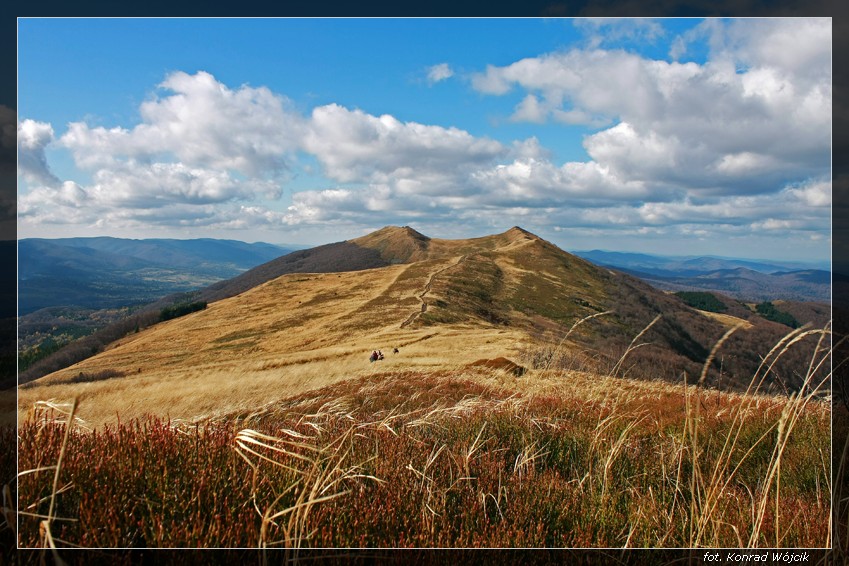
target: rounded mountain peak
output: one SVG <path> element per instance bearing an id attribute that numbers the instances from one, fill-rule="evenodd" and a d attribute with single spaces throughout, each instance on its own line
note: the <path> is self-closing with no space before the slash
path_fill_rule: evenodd
<path id="1" fill-rule="evenodd" d="M 429 240 L 430 238 L 422 234 L 409 226 L 399 226 L 389 225 L 356 239 L 352 240 L 353 241 L 376 238 L 411 237 L 420 240 Z"/>
<path id="2" fill-rule="evenodd" d="M 353 244 L 378 251 L 383 259 L 391 263 L 402 263 L 422 259 L 426 254 L 430 238 L 407 226 L 400 227 L 396 226 L 387 226 L 374 232 L 349 241 Z"/>
<path id="3" fill-rule="evenodd" d="M 541 240 L 540 237 L 518 226 L 514 226 L 501 235 L 512 241 L 535 240 Z"/>

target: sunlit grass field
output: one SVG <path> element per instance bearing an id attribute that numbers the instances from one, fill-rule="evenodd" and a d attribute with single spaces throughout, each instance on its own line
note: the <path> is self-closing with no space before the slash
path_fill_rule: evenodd
<path id="1" fill-rule="evenodd" d="M 487 328 L 460 323 L 449 325 L 400 327 L 411 314 L 421 312 L 420 290 L 430 272 L 452 264 L 454 260 L 429 264 L 412 279 L 407 265 L 342 274 L 298 274 L 283 277 L 236 297 L 210 304 L 207 310 L 159 324 L 121 339 L 96 356 L 19 389 L 20 417 L 38 401 L 53 400 L 64 402 L 80 397 L 80 416 L 94 425 L 116 422 L 118 415 L 125 420 L 152 414 L 165 418 L 192 418 L 223 415 L 241 409 L 257 407 L 288 396 L 377 371 L 458 367 L 484 357 L 513 356 L 528 344 L 528 337 L 514 328 Z M 376 348 L 388 355 L 378 364 L 369 364 L 368 356 Z M 94 378 L 81 383 L 80 374 Z M 398 355 L 390 354 L 395 347 L 401 349 Z M 97 379 L 113 374 L 115 379 Z"/>

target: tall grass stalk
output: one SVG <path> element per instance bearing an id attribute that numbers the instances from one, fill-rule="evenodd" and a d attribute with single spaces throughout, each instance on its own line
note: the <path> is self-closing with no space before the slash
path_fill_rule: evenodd
<path id="1" fill-rule="evenodd" d="M 550 453 L 543 447 L 538 447 L 537 441 L 534 441 L 529 444 L 524 444 L 522 450 L 518 453 L 514 462 L 513 471 L 520 479 L 531 474 L 535 461 L 544 457 Z"/>
<path id="2" fill-rule="evenodd" d="M 47 517 L 41 521 L 40 530 L 42 537 L 42 549 L 50 548 L 54 559 L 57 564 L 61 566 L 65 564 L 59 555 L 57 549 L 51 530 L 51 526 L 55 519 L 54 510 L 55 512 L 56 496 L 59 491 L 59 480 L 62 463 L 67 447 L 72 428 L 74 424 L 74 420 L 78 406 L 79 399 L 77 396 L 73 401 L 65 426 L 63 439 L 55 469 L 50 499 L 50 503 Z"/>
<path id="3" fill-rule="evenodd" d="M 604 465 L 602 469 L 602 483 L 601 496 L 603 500 L 608 491 L 608 485 L 609 479 L 613 465 L 617 457 L 622 451 L 631 432 L 642 422 L 643 418 L 639 418 L 630 422 L 623 428 L 616 440 L 612 443 L 606 456 Z"/>
<path id="4" fill-rule="evenodd" d="M 423 494 L 421 514 L 423 526 L 432 538 L 435 530 L 435 518 L 441 514 L 433 508 L 432 504 L 440 508 L 444 507 L 445 494 L 447 490 L 443 490 L 437 487 L 439 483 L 433 475 L 433 472 L 427 472 L 437 460 L 439 456 L 447 447 L 444 443 L 438 449 L 435 444 L 426 460 L 425 464 L 421 470 L 414 468 L 411 462 L 407 464 L 406 469 L 410 470 L 421 480 L 418 491 Z"/>
<path id="5" fill-rule="evenodd" d="M 804 410 L 811 401 L 830 380 L 831 374 L 827 374 L 820 382 L 814 384 L 814 377 L 825 362 L 830 359 L 830 353 L 826 352 L 815 365 L 815 357 L 811 361 L 804 381 L 798 392 L 792 394 L 785 404 L 778 425 L 778 432 L 770 463 L 769 470 L 761 499 L 759 503 L 757 517 L 754 528 L 749 541 L 750 546 L 756 544 L 766 511 L 770 486 L 775 482 L 775 547 L 780 546 L 779 514 L 779 500 L 782 458 L 788 443 L 789 438 Z M 823 329 L 814 356 L 820 352 L 820 346 L 825 336 L 829 333 L 827 329 Z"/>
<path id="6" fill-rule="evenodd" d="M 628 347 L 625 352 L 620 358 L 610 373 L 612 377 L 617 377 L 618 372 L 629 353 L 635 349 L 649 344 L 646 343 L 635 345 L 638 340 L 656 323 L 661 319 L 662 315 L 658 315 L 638 334 L 637 334 Z"/>
<path id="7" fill-rule="evenodd" d="M 315 531 L 310 529 L 310 514 L 317 505 L 332 501 L 347 494 L 349 490 L 340 489 L 341 484 L 361 478 L 381 482 L 378 478 L 361 472 L 361 464 L 346 463 L 352 451 L 351 439 L 359 428 L 356 423 L 339 436 L 327 442 L 286 429 L 282 432 L 294 440 L 264 434 L 252 429 L 243 429 L 235 437 L 235 451 L 253 468 L 254 474 L 252 493 L 255 507 L 262 517 L 258 544 L 261 549 L 283 545 L 286 549 L 286 562 L 297 558 L 299 549 L 311 538 Z M 266 462 L 295 474 L 295 479 L 277 495 L 273 502 L 261 512 L 256 501 L 257 481 L 261 462 Z M 276 526 L 282 533 L 282 539 L 272 541 L 271 530 Z M 286 499 L 291 499 L 290 494 L 295 496 L 282 510 L 277 506 Z M 320 410 L 318 416 L 324 416 L 324 412 Z"/>
<path id="8" fill-rule="evenodd" d="M 563 337 L 562 337 L 547 360 L 544 369 L 546 371 L 550 370 L 551 364 L 560 350 L 560 349 L 575 329 L 583 323 L 598 317 L 604 316 L 612 313 L 615 311 L 606 311 L 594 314 L 593 314 L 576 321 Z"/>
<path id="9" fill-rule="evenodd" d="M 700 392 L 708 370 L 719 348 L 740 325 L 729 330 L 714 346 L 704 365 L 693 396 L 685 383 L 685 432 L 691 467 L 689 502 L 689 543 L 691 547 L 720 545 L 719 534 L 721 527 L 728 525 L 716 516 L 723 496 L 734 481 L 742 465 L 762 443 L 775 433 L 775 442 L 766 470 L 766 475 L 758 493 L 750 494 L 752 502 L 753 524 L 746 540 L 734 529 L 741 542 L 749 547 L 759 546 L 764 519 L 770 502 L 774 502 L 774 546 L 781 546 L 780 514 L 781 461 L 791 436 L 806 408 L 821 393 L 831 377 L 830 371 L 816 383 L 815 378 L 830 358 L 830 349 L 822 347 L 824 341 L 830 334 L 829 328 L 813 330 L 798 329 L 788 334 L 774 346 L 761 362 L 746 391 L 733 410 L 730 427 L 711 470 L 703 470 L 700 457 L 705 449 L 699 436 L 700 409 L 703 405 Z M 784 403 L 778 420 L 769 426 L 751 446 L 740 447 L 739 442 L 748 417 L 758 401 L 758 391 L 778 359 L 792 346 L 807 337 L 819 334 L 819 341 L 810 361 L 805 378 L 799 390 L 788 397 Z M 683 446 L 679 459 L 677 480 L 681 480 L 681 470 L 683 466 Z M 738 461 L 732 468 L 734 456 L 744 450 Z"/>
<path id="10" fill-rule="evenodd" d="M 471 460 L 475 454 L 487 441 L 480 442 L 481 437 L 486 427 L 487 423 L 485 421 L 473 442 L 468 446 L 463 455 L 462 461 L 464 477 L 468 479 L 472 478 L 470 464 Z"/>
<path id="11" fill-rule="evenodd" d="M 823 330 L 817 329 L 809 331 L 810 325 L 805 325 L 794 330 L 783 337 L 767 354 L 761 361 L 752 378 L 746 391 L 746 394 L 759 392 L 766 378 L 772 371 L 775 365 L 784 353 L 788 351 L 791 346 L 811 335 L 820 334 Z M 771 359 L 768 366 L 766 362 Z"/>
<path id="12" fill-rule="evenodd" d="M 691 448 L 690 455 L 692 459 L 690 485 L 690 517 L 699 517 L 698 521 L 690 522 L 690 540 L 691 546 L 698 545 L 705 522 L 709 520 L 712 514 L 712 509 L 710 504 L 712 494 L 710 489 L 704 490 L 701 485 L 703 481 L 702 472 L 700 463 L 701 449 L 699 445 L 698 430 L 701 401 L 697 402 L 693 411 L 690 410 L 688 390 L 685 389 L 687 416 L 685 420 L 685 433 L 689 435 L 691 442 Z M 733 333 L 743 326 L 737 325 L 726 332 L 714 345 L 705 362 L 699 379 L 696 384 L 696 392 L 700 389 L 708 373 L 711 364 L 718 350 Z M 706 504 L 711 510 L 705 514 L 701 514 L 700 510 L 704 509 Z"/>

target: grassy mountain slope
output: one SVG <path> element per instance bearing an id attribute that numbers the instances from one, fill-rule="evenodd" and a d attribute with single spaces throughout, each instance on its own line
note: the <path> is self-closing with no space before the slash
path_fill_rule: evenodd
<path id="1" fill-rule="evenodd" d="M 87 419 L 109 420 L 120 406 L 122 415 L 137 416 L 149 411 L 183 417 L 251 409 L 281 397 L 380 370 L 441 370 L 465 367 L 481 359 L 507 357 L 534 369 L 555 368 L 680 381 L 685 371 L 694 380 L 714 343 L 727 331 L 727 325 L 634 278 L 589 263 L 517 227 L 493 236 L 464 240 L 430 239 L 408 228 L 387 227 L 362 238 L 287 255 L 204 292 L 206 297 L 243 292 L 211 303 L 208 309 L 129 335 L 92 358 L 38 380 L 20 393 L 23 406 L 45 397 L 66 398 L 79 393 L 98 401 L 86 405 Z M 733 335 L 706 382 L 725 386 L 748 383 L 761 358 L 788 330 L 781 325 L 753 319 L 750 327 Z M 802 365 L 802 359 L 787 355 L 787 364 L 775 366 L 781 387 L 792 387 L 794 367 Z M 387 359 L 373 364 L 367 358 L 373 349 L 383 349 Z M 592 316 L 564 341 L 567 332 L 577 321 Z M 620 360 L 638 334 L 641 345 Z"/>
<path id="2" fill-rule="evenodd" d="M 211 285 L 201 292 L 199 298 L 208 301 L 214 301 L 234 296 L 281 276 L 294 273 L 325 273 L 345 271 L 355 271 L 387 266 L 389 262 L 383 259 L 378 251 L 348 242 L 338 242 L 304 250 L 300 250 L 269 261 L 246 272 L 232 279 Z"/>
<path id="3" fill-rule="evenodd" d="M 297 558 L 297 547 L 713 547 L 812 548 L 830 545 L 830 400 L 815 395 L 777 396 L 719 391 L 693 384 L 709 348 L 731 324 L 746 323 L 719 351 L 707 384 L 726 387 L 737 369 L 757 364 L 787 328 L 755 316 L 748 306 L 721 296 L 724 313 L 700 312 L 632 277 L 588 263 L 521 229 L 472 240 L 433 240 L 408 229 L 390 227 L 359 239 L 276 263 L 268 269 L 324 265 L 345 250 L 350 271 L 287 273 L 210 304 L 208 308 L 124 336 L 100 354 L 20 388 L 20 411 L 29 411 L 18 431 L 18 503 L 25 510 L 16 532 L 22 547 L 43 548 L 48 535 L 61 547 L 280 547 Z M 787 367 L 808 370 L 807 361 L 786 353 Z M 775 386 L 790 385 L 779 367 L 768 380 Z M 794 317 L 823 317 L 821 310 L 798 308 Z M 73 397 L 79 399 L 75 421 L 63 413 Z M 367 355 L 379 347 L 386 359 L 370 363 Z M 518 376 L 504 358 L 527 366 Z M 658 380 L 679 381 L 686 370 L 688 386 Z M 365 268 L 364 258 L 383 266 Z"/>

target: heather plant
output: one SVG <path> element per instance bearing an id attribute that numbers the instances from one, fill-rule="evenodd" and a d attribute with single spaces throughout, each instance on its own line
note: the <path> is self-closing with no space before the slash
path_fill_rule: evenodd
<path id="1" fill-rule="evenodd" d="M 20 426 L 17 510 L 20 516 L 19 544 L 26 547 L 234 547 L 285 548 L 290 559 L 306 547 L 828 547 L 831 504 L 829 428 L 830 405 L 821 398 L 828 386 L 829 330 L 796 329 L 767 353 L 746 392 L 723 392 L 706 387 L 707 370 L 737 330 L 731 330 L 714 345 L 700 375 L 683 385 L 621 378 L 643 338 L 635 338 L 608 375 L 540 369 L 517 379 L 481 368 L 377 373 L 314 390 L 256 410 L 193 423 L 149 418 L 87 430 L 70 409 L 45 404 Z M 818 340 L 802 386 L 792 395 L 764 395 L 761 387 L 772 368 L 798 343 Z"/>

